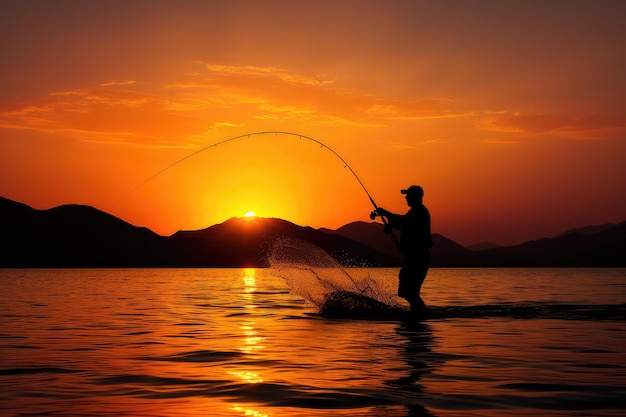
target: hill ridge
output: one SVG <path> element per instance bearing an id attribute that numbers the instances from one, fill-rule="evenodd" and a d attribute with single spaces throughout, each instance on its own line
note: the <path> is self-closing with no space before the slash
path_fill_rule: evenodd
<path id="1" fill-rule="evenodd" d="M 182 230 L 170 236 L 161 236 L 145 227 L 136 226 L 92 206 L 69 204 L 39 211 L 22 203 L 0 197 L 0 240 L 4 249 L 0 254 L 0 267 L 10 268 L 33 267 L 267 267 L 267 252 L 272 240 L 284 236 L 305 240 L 320 247 L 346 265 L 355 266 L 399 266 L 403 256 L 390 238 L 383 233 L 383 225 L 376 222 L 354 221 L 334 230 L 325 228 L 315 229 L 308 226 L 300 226 L 283 219 L 273 218 L 232 218 L 204 229 L 188 231 Z M 626 221 L 615 225 L 610 224 L 571 229 L 554 237 L 537 239 L 513 246 L 471 250 L 439 234 L 433 234 L 435 245 L 432 251 L 433 266 L 460 267 L 509 266 L 516 267 L 565 266 L 603 266 L 626 267 Z"/>

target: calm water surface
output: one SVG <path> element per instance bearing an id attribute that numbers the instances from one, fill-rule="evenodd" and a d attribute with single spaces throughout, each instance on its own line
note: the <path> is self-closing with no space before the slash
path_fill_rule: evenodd
<path id="1" fill-rule="evenodd" d="M 0 416 L 328 416 L 622 416 L 626 414 L 626 269 L 432 269 L 423 290 L 424 300 L 441 313 L 417 324 L 384 316 L 373 320 L 323 318 L 270 269 L 155 269 L 95 270 L 0 270 Z M 393 269 L 349 270 L 354 276 L 369 275 L 393 293 L 397 271 Z"/>

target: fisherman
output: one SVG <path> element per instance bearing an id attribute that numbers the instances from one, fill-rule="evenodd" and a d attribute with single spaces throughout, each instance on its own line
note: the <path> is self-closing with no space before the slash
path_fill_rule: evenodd
<path id="1" fill-rule="evenodd" d="M 426 306 L 420 295 L 421 287 L 426 277 L 431 262 L 430 249 L 433 245 L 431 230 L 431 220 L 429 211 L 423 204 L 423 198 L 424 192 L 421 186 L 413 185 L 401 191 L 406 197 L 407 204 L 410 208 L 406 215 L 394 214 L 383 208 L 378 208 L 371 214 L 383 217 L 387 220 L 389 228 L 401 231 L 399 246 L 405 257 L 399 275 L 398 296 L 404 298 L 409 302 L 412 313 L 421 316 L 426 313 Z"/>

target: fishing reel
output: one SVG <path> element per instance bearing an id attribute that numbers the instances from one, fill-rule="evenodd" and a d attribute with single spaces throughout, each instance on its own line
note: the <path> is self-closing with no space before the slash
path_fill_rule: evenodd
<path id="1" fill-rule="evenodd" d="M 369 216 L 371 220 L 374 220 L 378 215 L 378 213 L 376 209 L 372 211 Z"/>

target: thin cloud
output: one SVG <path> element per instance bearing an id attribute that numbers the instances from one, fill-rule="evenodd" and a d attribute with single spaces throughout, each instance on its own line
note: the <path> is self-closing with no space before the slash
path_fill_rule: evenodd
<path id="1" fill-rule="evenodd" d="M 150 88 L 134 80 L 108 82 L 87 88 L 58 91 L 36 100 L 0 112 L 0 127 L 12 129 L 27 129 L 69 136 L 77 139 L 108 143 L 130 143 L 148 146 L 152 141 L 157 146 L 187 146 L 214 129 L 243 126 L 246 122 L 281 121 L 307 126 L 318 125 L 352 127 L 383 127 L 394 121 L 434 118 L 456 118 L 472 116 L 473 112 L 457 110 L 455 101 L 447 98 L 433 98 L 403 101 L 371 96 L 337 87 L 334 81 L 296 73 L 285 69 L 269 67 L 212 65 L 203 64 L 204 70 L 185 75 L 181 80 Z"/>
<path id="2" fill-rule="evenodd" d="M 103 83 L 98 85 L 100 87 L 119 86 L 124 86 L 134 84 L 138 81 L 134 80 L 127 80 L 125 81 L 112 81 L 107 83 Z"/>
<path id="3" fill-rule="evenodd" d="M 177 88 L 199 96 L 210 94 L 214 100 L 223 99 L 223 106 L 232 106 L 232 102 L 258 104 L 260 110 L 266 111 L 270 108 L 282 115 L 295 112 L 302 114 L 307 113 L 313 121 L 326 118 L 343 119 L 347 122 L 379 125 L 386 120 L 414 120 L 426 118 L 442 118 L 465 117 L 474 113 L 454 109 L 455 101 L 447 98 L 434 98 L 405 101 L 379 98 L 337 87 L 335 81 L 296 74 L 284 69 L 269 67 L 205 65 L 206 71 L 193 73 L 186 82 L 169 85 L 168 88 Z M 271 118 L 273 115 L 263 114 L 255 117 Z"/>
<path id="4" fill-rule="evenodd" d="M 274 67 L 240 66 L 218 65 L 204 64 L 207 70 L 216 74 L 241 76 L 246 77 L 254 77 L 275 78 L 289 83 L 316 86 L 323 86 L 332 85 L 334 81 L 328 80 L 322 80 L 318 78 L 296 74 L 288 70 Z"/>
<path id="5" fill-rule="evenodd" d="M 505 145 L 518 144 L 522 142 L 522 140 L 518 138 L 491 138 L 483 140 L 483 142 L 494 144 L 503 144 Z"/>
<path id="6" fill-rule="evenodd" d="M 394 142 L 390 144 L 394 149 L 402 151 L 414 150 L 421 146 L 440 145 L 449 143 L 448 141 L 440 139 L 428 139 L 430 140 L 425 140 L 412 143 L 402 142 Z"/>
<path id="7" fill-rule="evenodd" d="M 188 146 L 168 136 L 175 131 L 189 129 L 186 118 L 172 112 L 163 111 L 168 102 L 165 98 L 142 92 L 125 89 L 110 89 L 106 87 L 89 88 L 56 92 L 27 104 L 0 113 L 0 127 L 8 129 L 17 129 L 39 131 L 43 133 L 71 137 L 79 140 L 112 144 L 123 144 L 141 146 Z"/>
<path id="8" fill-rule="evenodd" d="M 626 115 L 602 113 L 580 114 L 534 113 L 515 112 L 487 120 L 485 126 L 489 130 L 508 132 L 514 132 L 527 135 L 548 134 L 555 134 L 575 139 L 590 139 L 607 138 L 613 136 L 617 133 L 626 133 Z"/>
<path id="9" fill-rule="evenodd" d="M 213 125 L 220 127 L 237 127 L 241 126 L 240 124 L 227 122 L 217 122 Z"/>

